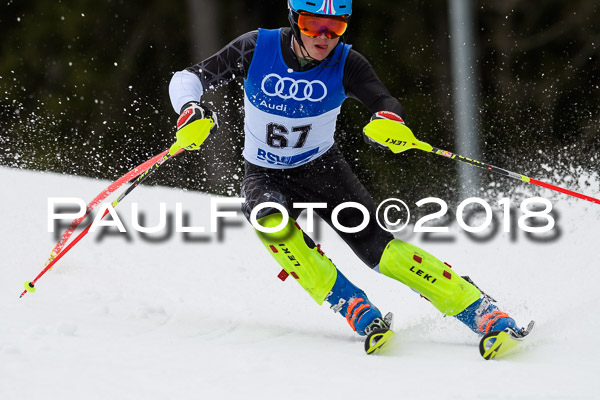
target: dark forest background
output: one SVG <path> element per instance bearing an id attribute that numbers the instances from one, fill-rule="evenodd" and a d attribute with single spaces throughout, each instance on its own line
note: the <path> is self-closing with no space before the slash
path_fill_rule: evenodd
<path id="1" fill-rule="evenodd" d="M 0 0 L 0 165 L 88 176 L 112 180 L 173 143 L 176 116 L 168 99 L 168 83 L 173 73 L 208 57 L 237 36 L 258 27 L 272 28 L 288 25 L 286 0 L 204 0 L 200 1 L 130 0 Z M 482 148 L 481 161 L 590 194 L 587 182 L 572 177 L 597 173 L 600 123 L 600 2 L 593 0 L 473 0 L 479 105 L 478 130 Z M 417 137 L 437 147 L 456 152 L 452 72 L 450 68 L 448 0 L 355 1 L 347 41 L 370 60 L 383 82 L 405 107 L 409 125 Z M 431 195 L 451 201 L 459 197 L 455 162 L 417 151 L 394 156 L 365 145 L 360 131 L 371 115 L 359 103 L 348 99 L 339 120 L 337 138 L 348 161 L 378 202 L 392 195 L 411 202 Z M 151 178 L 152 183 L 237 197 L 244 169 L 241 155 L 243 140 L 242 81 L 218 89 L 206 97 L 219 112 L 223 127 L 204 144 L 202 151 L 186 153 Z M 480 195 L 488 196 L 523 187 L 521 183 L 482 171 L 482 187 L 477 189 Z"/>

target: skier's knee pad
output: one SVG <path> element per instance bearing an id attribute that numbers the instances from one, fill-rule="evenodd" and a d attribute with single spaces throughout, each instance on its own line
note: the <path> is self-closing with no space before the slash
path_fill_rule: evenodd
<path id="1" fill-rule="evenodd" d="M 450 267 L 428 253 L 408 243 L 395 239 L 388 243 L 380 261 L 379 269 L 381 273 L 405 284 L 426 298 L 440 311 L 444 314 L 453 316 L 461 312 L 480 298 L 481 292 L 473 285 L 454 272 Z"/>
<path id="2" fill-rule="evenodd" d="M 282 194 L 278 192 L 268 192 L 266 193 L 262 193 L 259 197 L 255 196 L 247 196 L 246 199 L 242 205 L 242 210 L 247 220 L 250 221 L 250 217 L 253 210 L 256 206 L 262 203 L 269 202 L 278 204 L 284 207 L 289 210 L 286 197 Z M 268 215 L 273 214 L 280 213 L 279 209 L 274 207 L 265 207 L 260 210 L 256 215 L 257 220 Z"/>
<path id="3" fill-rule="evenodd" d="M 322 254 L 309 237 L 308 245 L 303 232 L 293 219 L 289 218 L 287 223 L 281 230 L 271 233 L 267 233 L 256 230 L 260 239 L 271 254 L 288 274 L 292 275 L 320 306 L 333 287 L 337 276 L 337 270 L 329 258 Z M 283 221 L 282 213 L 275 213 L 256 220 L 260 225 L 266 228 L 273 228 L 279 226 Z"/>

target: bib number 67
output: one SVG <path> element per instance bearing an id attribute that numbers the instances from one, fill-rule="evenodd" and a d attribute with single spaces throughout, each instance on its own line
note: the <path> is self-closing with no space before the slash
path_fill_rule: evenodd
<path id="1" fill-rule="evenodd" d="M 267 144 L 271 147 L 278 148 L 283 148 L 288 147 L 288 139 L 290 132 L 285 126 L 275 123 L 270 123 L 267 125 L 266 140 Z M 299 132 L 298 141 L 294 144 L 293 148 L 302 148 L 304 145 L 313 125 L 307 125 L 292 127 L 292 132 L 294 133 Z"/>

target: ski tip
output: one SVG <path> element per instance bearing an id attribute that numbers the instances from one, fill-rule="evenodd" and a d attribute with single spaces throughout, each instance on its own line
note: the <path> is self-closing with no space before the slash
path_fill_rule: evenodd
<path id="1" fill-rule="evenodd" d="M 533 329 L 535 325 L 535 321 L 531 320 L 526 329 L 524 331 L 526 332 L 525 335 L 530 333 Z"/>
<path id="2" fill-rule="evenodd" d="M 391 330 L 379 330 L 375 331 L 368 335 L 367 339 L 365 341 L 365 350 L 367 354 L 375 354 L 394 336 L 394 332 Z"/>
<path id="3" fill-rule="evenodd" d="M 522 328 L 518 330 L 509 327 L 502 331 L 493 331 L 483 336 L 479 345 L 480 355 L 486 360 L 492 360 L 504 357 L 512 352 L 525 338 L 531 332 L 535 325 L 535 321 L 531 321 L 526 328 Z"/>
<path id="4" fill-rule="evenodd" d="M 533 329 L 535 325 L 535 321 L 530 321 L 530 322 L 526 328 L 522 328 L 518 330 L 513 329 L 508 327 L 505 331 L 510 334 L 510 336 L 517 340 L 521 340 L 530 333 Z"/>

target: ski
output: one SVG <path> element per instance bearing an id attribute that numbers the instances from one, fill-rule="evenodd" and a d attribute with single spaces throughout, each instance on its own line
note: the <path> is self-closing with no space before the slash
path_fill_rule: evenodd
<path id="1" fill-rule="evenodd" d="M 512 328 L 507 328 L 502 331 L 492 331 L 485 335 L 481 340 L 479 346 L 480 354 L 485 360 L 500 359 L 513 352 L 524 339 L 532 330 L 536 322 L 531 321 L 527 327 L 518 331 Z"/>
<path id="2" fill-rule="evenodd" d="M 394 332 L 392 331 L 393 319 L 393 315 L 390 311 L 390 313 L 386 314 L 382 321 L 379 317 L 378 320 L 379 320 L 376 327 L 370 332 L 369 332 L 365 341 L 365 350 L 367 354 L 375 354 L 394 336 Z"/>
<path id="3" fill-rule="evenodd" d="M 367 339 L 365 341 L 365 350 L 367 354 L 372 354 L 377 353 L 394 335 L 394 331 L 387 329 L 385 330 L 377 330 L 368 335 Z"/>

